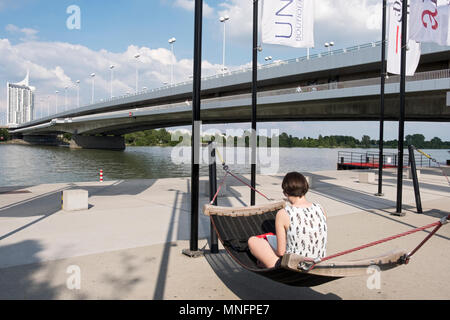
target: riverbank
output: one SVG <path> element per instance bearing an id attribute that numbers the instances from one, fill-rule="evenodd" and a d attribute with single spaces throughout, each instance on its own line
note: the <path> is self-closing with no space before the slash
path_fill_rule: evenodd
<path id="1" fill-rule="evenodd" d="M 190 198 L 188 178 L 128 180 L 40 185 L 26 187 L 0 188 L 0 299 L 257 299 L 450 299 L 448 267 L 450 260 L 449 246 L 450 228 L 445 226 L 414 256 L 409 265 L 382 273 L 380 289 L 367 289 L 367 277 L 346 278 L 312 288 L 291 288 L 251 274 L 237 265 L 221 250 L 219 255 L 208 254 L 209 219 L 200 213 L 199 232 L 199 247 L 206 250 L 203 258 L 190 259 L 180 253 L 189 245 Z M 378 185 L 359 183 L 357 171 L 323 171 L 310 173 L 313 177 L 313 187 L 309 195 L 310 200 L 321 204 L 327 211 L 329 218 L 329 239 L 328 252 L 333 253 L 434 222 L 441 216 L 448 213 L 450 198 L 447 181 L 436 170 L 428 169 L 421 173 L 422 200 L 425 214 L 419 215 L 414 212 L 414 198 L 411 180 L 405 180 L 404 198 L 405 218 L 390 215 L 395 209 L 395 171 L 385 171 L 384 197 L 374 197 Z M 60 191 L 68 188 L 89 190 L 89 210 L 77 212 L 60 211 Z M 428 233 L 421 232 L 355 254 L 344 259 L 375 255 L 398 248 L 413 249 Z M 228 183 L 229 195 L 219 199 L 219 205 L 240 207 L 249 201 L 249 189 L 230 179 Z M 279 199 L 282 175 L 257 177 L 258 188 L 270 197 Z M 81 290 L 69 290 L 66 284 L 71 266 L 78 266 L 81 273 Z M 208 202 L 207 195 L 201 194 L 200 205 Z M 257 203 L 265 203 L 264 199 L 257 197 Z"/>

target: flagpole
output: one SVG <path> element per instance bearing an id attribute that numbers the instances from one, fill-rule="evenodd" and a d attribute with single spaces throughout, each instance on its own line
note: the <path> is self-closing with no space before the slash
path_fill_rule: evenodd
<path id="1" fill-rule="evenodd" d="M 397 206 L 395 215 L 401 216 L 405 215 L 402 212 L 402 197 L 403 175 L 403 167 L 404 145 L 404 133 L 405 111 L 405 94 L 406 72 L 406 63 L 407 29 L 407 0 L 402 0 L 402 25 L 401 48 L 401 63 L 400 94 L 400 109 L 399 126 L 398 149 L 397 172 Z"/>
<path id="2" fill-rule="evenodd" d="M 253 0 L 253 54 L 252 77 L 252 110 L 251 123 L 252 129 L 250 142 L 251 144 L 251 186 L 253 187 L 251 190 L 251 206 L 255 205 L 256 171 L 256 164 L 257 136 L 256 132 L 257 128 L 257 75 L 258 41 L 258 0 Z"/>
<path id="3" fill-rule="evenodd" d="M 382 26 L 382 35 L 381 58 L 381 81 L 380 104 L 380 123 L 379 146 L 379 167 L 378 188 L 378 192 L 375 196 L 383 196 L 382 188 L 383 172 L 384 158 L 383 154 L 384 132 L 384 124 L 385 102 L 385 90 L 386 68 L 386 25 L 387 5 L 387 1 L 383 0 Z"/>
<path id="4" fill-rule="evenodd" d="M 202 12 L 203 0 L 195 0 L 195 23 L 194 46 L 193 86 L 192 121 L 191 154 L 191 219 L 190 242 L 190 246 L 189 250 L 185 249 L 181 252 L 191 257 L 198 257 L 201 253 L 198 249 L 198 227 L 199 195 L 199 156 L 200 152 L 199 137 L 200 110 L 201 78 L 202 40 Z"/>

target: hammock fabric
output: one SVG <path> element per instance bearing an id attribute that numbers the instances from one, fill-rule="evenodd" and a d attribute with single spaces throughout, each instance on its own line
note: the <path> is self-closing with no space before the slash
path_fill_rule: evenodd
<path id="1" fill-rule="evenodd" d="M 222 244 L 230 256 L 245 269 L 278 282 L 293 286 L 306 287 L 311 287 L 349 276 L 367 275 L 367 267 L 376 266 L 382 271 L 391 269 L 405 263 L 406 251 L 395 251 L 376 257 L 361 260 L 333 262 L 325 261 L 316 264 L 303 257 L 293 254 L 285 254 L 282 258 L 281 265 L 275 268 L 267 269 L 259 267 L 256 260 L 251 254 L 248 248 L 247 242 L 250 237 L 267 233 L 275 233 L 275 218 L 277 211 L 285 207 L 285 201 L 280 201 L 258 206 L 235 208 L 218 207 L 211 205 L 205 205 L 203 209 L 205 215 L 209 215 L 214 228 Z"/>

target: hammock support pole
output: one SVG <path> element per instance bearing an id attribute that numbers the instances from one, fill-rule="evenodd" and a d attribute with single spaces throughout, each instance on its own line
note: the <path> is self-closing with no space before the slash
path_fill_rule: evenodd
<path id="1" fill-rule="evenodd" d="M 216 149 L 215 142 L 211 141 L 209 144 L 209 182 L 210 200 L 214 206 L 217 206 L 217 198 L 215 195 L 217 191 L 216 156 Z M 210 250 L 212 254 L 216 254 L 219 252 L 218 245 L 218 238 L 213 225 L 210 221 Z"/>
<path id="2" fill-rule="evenodd" d="M 256 186 L 256 163 L 257 155 L 256 157 L 257 147 L 257 136 L 256 132 L 257 128 L 257 75 L 258 49 L 258 0 L 253 0 L 253 41 L 252 64 L 252 111 L 251 122 L 252 126 L 250 142 L 251 146 L 251 187 L 252 185 L 251 194 L 251 206 L 255 205 L 255 200 L 256 195 L 254 190 Z"/>
<path id="3" fill-rule="evenodd" d="M 417 171 L 415 157 L 414 152 L 415 148 L 412 144 L 408 146 L 409 154 L 410 168 L 412 176 L 415 198 L 416 203 L 417 213 L 423 213 L 421 199 L 420 193 L 420 189 L 418 181 Z"/>

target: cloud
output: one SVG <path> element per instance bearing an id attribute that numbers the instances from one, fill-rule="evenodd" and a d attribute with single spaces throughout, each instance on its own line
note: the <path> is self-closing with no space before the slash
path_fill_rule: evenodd
<path id="1" fill-rule="evenodd" d="M 174 2 L 174 6 L 182 8 L 189 11 L 194 11 L 194 7 L 195 1 L 193 0 L 175 0 Z M 203 15 L 206 17 L 210 17 L 213 15 L 214 11 L 213 7 L 212 9 L 204 0 L 203 5 Z"/>
<path id="2" fill-rule="evenodd" d="M 12 24 L 8 24 L 5 28 L 6 31 L 13 34 L 21 34 L 24 36 L 19 40 L 23 41 L 37 40 L 37 35 L 39 31 L 31 28 L 20 28 Z"/>
<path id="3" fill-rule="evenodd" d="M 135 92 L 136 67 L 139 71 L 139 88 L 147 87 L 149 89 L 163 86 L 164 82 L 170 83 L 170 71 L 172 63 L 174 64 L 174 83 L 187 81 L 192 73 L 193 63 L 191 59 L 178 59 L 167 48 L 153 48 L 130 45 L 124 52 L 112 52 L 105 50 L 92 50 L 85 46 L 61 42 L 26 41 L 14 45 L 7 39 L 0 39 L 0 71 L 0 112 L 4 113 L 6 100 L 6 90 L 2 90 L 1 87 L 6 87 L 6 82 L 20 82 L 25 76 L 28 69 L 30 73 L 30 84 L 36 88 L 36 105 L 38 115 L 43 109 L 46 115 L 48 104 L 54 110 L 56 102 L 55 90 L 60 91 L 58 102 L 62 107 L 65 92 L 64 88 L 68 86 L 68 105 L 74 108 L 76 104 L 76 81 L 80 79 L 80 96 L 81 106 L 90 103 L 92 86 L 91 73 L 95 73 L 95 100 L 110 98 L 111 75 L 110 64 L 114 65 L 113 95 L 117 96 Z M 204 76 L 216 74 L 221 66 L 203 60 L 202 71 Z M 138 61 L 134 57 L 137 53 L 141 54 Z"/>
<path id="4" fill-rule="evenodd" d="M 382 10 L 381 1 L 377 0 L 321 0 L 315 2 L 315 30 L 316 46 L 320 43 L 327 41 L 333 41 L 337 44 L 342 43 L 350 43 L 357 44 L 369 42 L 376 40 L 381 37 L 381 22 Z M 228 0 L 219 5 L 218 16 L 230 15 L 230 21 L 227 27 L 228 35 L 233 39 L 241 43 L 250 43 L 252 35 L 252 1 Z M 262 7 L 260 6 L 259 12 L 262 16 Z"/>

